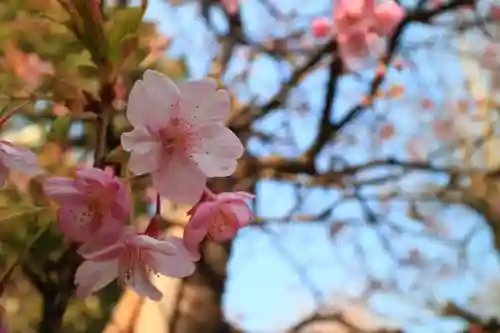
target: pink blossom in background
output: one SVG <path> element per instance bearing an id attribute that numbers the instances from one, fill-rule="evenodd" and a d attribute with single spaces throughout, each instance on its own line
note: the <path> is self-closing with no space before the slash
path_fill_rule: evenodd
<path id="1" fill-rule="evenodd" d="M 322 17 L 314 19 L 311 25 L 312 34 L 316 37 L 319 38 L 328 36 L 330 34 L 332 27 L 331 23 L 328 18 Z"/>
<path id="2" fill-rule="evenodd" d="M 481 67 L 491 70 L 499 67 L 499 60 L 498 53 L 495 46 L 493 44 L 489 44 L 484 48 L 484 52 L 480 55 L 478 61 Z"/>
<path id="3" fill-rule="evenodd" d="M 347 62 L 348 67 L 353 67 L 349 63 L 355 62 L 367 57 L 373 53 L 379 53 L 380 43 L 380 37 L 386 36 L 392 33 L 394 29 L 404 17 L 404 10 L 396 2 L 389 0 L 377 5 L 374 0 L 338 0 L 337 6 L 334 8 L 333 13 L 334 24 L 337 30 L 339 44 L 341 57 Z"/>
<path id="4" fill-rule="evenodd" d="M 454 134 L 454 125 L 452 120 L 448 119 L 436 119 L 432 121 L 431 125 L 434 133 L 439 140 L 444 140 L 442 141 L 450 140 L 453 138 Z"/>
<path id="5" fill-rule="evenodd" d="M 492 18 L 496 19 L 500 19 L 500 5 L 492 4 L 490 4 L 490 13 Z"/>
<path id="6" fill-rule="evenodd" d="M 84 243 L 93 240 L 86 246 L 92 248 L 98 245 L 102 246 L 111 243 L 117 236 L 124 225 L 124 220 L 129 216 L 131 209 L 131 200 L 130 195 L 120 179 L 105 171 L 95 168 L 81 168 L 77 170 L 74 178 L 55 177 L 46 179 L 44 183 L 44 190 L 46 194 L 59 204 L 58 215 L 58 221 L 60 229 L 71 241 Z"/>
<path id="7" fill-rule="evenodd" d="M 253 217 L 253 213 L 245 201 L 253 198 L 253 195 L 245 192 L 228 192 L 215 195 L 211 194 L 207 195 L 188 212 L 190 219 L 184 230 L 183 240 L 186 247 L 198 260 L 200 258 L 199 249 L 199 245 L 208 234 L 216 241 L 222 242 L 232 239 L 236 234 L 239 229 L 247 225 Z"/>
<path id="8" fill-rule="evenodd" d="M 398 4 L 395 1 L 389 0 L 383 2 L 375 7 L 374 12 L 374 16 L 376 29 L 379 35 L 386 36 L 392 34 L 394 30 L 404 17 L 405 13 L 403 8 Z"/>
<path id="9" fill-rule="evenodd" d="M 418 162 L 425 160 L 426 154 L 423 142 L 421 138 L 415 136 L 415 137 L 410 138 L 408 142 L 406 144 L 405 149 L 411 161 Z"/>
<path id="10" fill-rule="evenodd" d="M 12 69 L 18 77 L 22 78 L 26 82 L 27 90 L 35 89 L 39 84 L 42 76 L 46 74 L 54 75 L 54 69 L 52 64 L 41 59 L 37 54 L 33 53 L 28 54 L 21 50 L 14 43 L 9 43 L 5 49 L 5 59 L 7 63 Z"/>
<path id="11" fill-rule="evenodd" d="M 126 229 L 117 243 L 96 252 L 83 255 L 85 260 L 78 269 L 75 276 L 75 284 L 77 288 L 77 296 L 85 297 L 107 285 L 118 278 L 138 293 L 158 302 L 162 297 L 162 293 L 150 282 L 150 273 L 161 274 L 176 277 L 185 277 L 191 275 L 195 269 L 195 264 L 187 251 L 182 245 L 182 241 L 175 237 L 165 237 L 161 240 L 144 235 L 137 234 L 130 229 Z"/>
<path id="12" fill-rule="evenodd" d="M 7 176 L 9 175 L 9 171 L 14 170 L 32 176 L 37 175 L 43 172 L 38 162 L 37 155 L 27 148 L 13 144 L 4 140 L 0 140 L 0 186 L 4 186 Z"/>
<path id="13" fill-rule="evenodd" d="M 222 5 L 230 15 L 234 15 L 237 13 L 239 5 L 239 0 L 220 0 L 220 1 Z"/>
<path id="14" fill-rule="evenodd" d="M 63 104 L 59 103 L 53 103 L 52 108 L 52 110 L 53 114 L 59 117 L 64 116 L 70 112 L 68 108 Z"/>
<path id="15" fill-rule="evenodd" d="M 224 90 L 217 90 L 217 82 L 211 78 L 186 83 L 176 86 L 167 76 L 152 70 L 145 70 L 142 80 L 137 80 L 130 93 L 126 116 L 135 129 L 122 135 L 123 150 L 131 152 L 128 167 L 136 175 L 151 173 L 154 188 L 163 196 L 176 203 L 196 203 L 200 198 L 205 187 L 206 179 L 210 177 L 227 177 L 235 172 L 237 165 L 237 160 L 245 151 L 238 137 L 224 125 L 230 109 L 230 94 Z"/>

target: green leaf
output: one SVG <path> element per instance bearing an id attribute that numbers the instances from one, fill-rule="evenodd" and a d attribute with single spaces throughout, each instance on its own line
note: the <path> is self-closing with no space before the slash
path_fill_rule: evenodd
<path id="1" fill-rule="evenodd" d="M 127 8 L 116 10 L 109 24 L 108 37 L 108 57 L 111 62 L 115 63 L 123 58 L 122 51 L 122 44 L 128 39 L 135 37 L 142 21 L 143 12 L 141 7 L 127 7 Z"/>
<path id="2" fill-rule="evenodd" d="M 66 116 L 61 116 L 56 118 L 53 123 L 51 131 L 49 135 L 49 139 L 53 141 L 60 141 L 66 139 L 68 135 L 69 130 L 71 123 L 71 117 L 68 115 L 64 115 Z"/>
<path id="3" fill-rule="evenodd" d="M 35 177 L 31 179 L 30 180 L 28 186 L 28 191 L 32 200 L 33 204 L 37 206 L 46 206 L 50 205 L 50 201 L 46 195 L 42 184 L 43 180 L 41 177 Z"/>
<path id="4" fill-rule="evenodd" d="M 69 54 L 65 57 L 64 62 L 65 65 L 71 67 L 69 68 L 81 67 L 79 66 L 92 67 L 97 68 L 90 55 L 88 52 L 79 52 L 81 53 L 77 53 Z"/>

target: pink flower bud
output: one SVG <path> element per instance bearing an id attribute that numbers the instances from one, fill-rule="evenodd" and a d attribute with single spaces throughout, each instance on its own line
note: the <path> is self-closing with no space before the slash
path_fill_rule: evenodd
<path id="1" fill-rule="evenodd" d="M 205 237 L 209 235 L 216 241 L 222 242 L 232 239 L 236 234 L 239 229 L 247 225 L 251 220 L 253 216 L 252 212 L 246 203 L 246 200 L 253 198 L 253 195 L 245 192 L 233 192 L 229 193 L 221 193 L 217 195 L 209 195 L 203 196 L 202 200 L 191 209 L 188 213 L 191 217 L 184 231 L 184 243 L 187 249 L 198 259 L 200 258 L 199 252 L 199 246 Z"/>
<path id="2" fill-rule="evenodd" d="M 324 18 L 316 18 L 312 23 L 311 27 L 312 33 L 315 37 L 319 38 L 327 36 L 331 31 L 331 25 L 330 21 L 326 18 L 322 17 Z"/>

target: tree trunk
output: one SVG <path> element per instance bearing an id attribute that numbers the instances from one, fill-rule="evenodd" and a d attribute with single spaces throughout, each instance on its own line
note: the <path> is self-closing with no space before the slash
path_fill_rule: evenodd
<path id="1" fill-rule="evenodd" d="M 198 264 L 196 272 L 191 276 L 183 280 L 177 291 L 175 308 L 170 318 L 168 332 L 173 333 L 195 333 L 199 332 L 210 333 L 226 333 L 235 332 L 225 320 L 222 311 L 222 298 L 224 291 L 225 275 L 224 273 L 227 262 L 227 257 L 220 248 L 214 250 L 219 254 L 213 255 L 213 262 L 206 260 L 207 254 L 210 250 L 206 250 L 204 260 Z M 215 245 L 213 244 L 207 244 L 206 249 Z M 223 271 L 218 270 L 222 267 Z"/>

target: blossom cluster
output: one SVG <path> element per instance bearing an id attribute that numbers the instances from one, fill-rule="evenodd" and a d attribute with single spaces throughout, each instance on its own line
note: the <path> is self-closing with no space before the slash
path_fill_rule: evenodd
<path id="1" fill-rule="evenodd" d="M 44 192 L 58 204 L 57 221 L 59 228 L 69 241 L 79 244 L 78 252 L 84 259 L 74 275 L 77 295 L 85 297 L 118 279 L 139 293 L 154 300 L 160 300 L 163 296 L 151 281 L 151 276 L 159 274 L 176 277 L 185 277 L 194 273 L 197 261 L 201 258 L 200 245 L 209 234 L 215 241 L 227 241 L 234 237 L 239 229 L 248 224 L 252 218 L 252 212 L 246 202 L 254 196 L 244 192 L 235 192 L 214 194 L 205 186 L 208 178 L 230 176 L 235 172 L 238 158 L 244 153 L 244 147 L 236 135 L 225 125 L 230 109 L 230 97 L 227 91 L 218 89 L 218 83 L 212 79 L 204 79 L 177 85 L 166 76 L 153 70 L 145 70 L 142 80 L 136 81 L 129 95 L 126 116 L 133 127 L 132 131 L 122 134 L 122 148 L 130 154 L 128 169 L 135 175 L 150 175 L 154 188 L 160 196 L 174 203 L 193 205 L 188 214 L 189 220 L 184 230 L 183 238 L 161 235 L 155 226 L 156 216 L 151 219 L 150 225 L 143 233 L 128 224 L 132 210 L 132 199 L 127 184 L 110 169 L 101 169 L 93 167 L 79 167 L 68 177 L 47 177 L 44 181 Z M 35 154 L 28 149 L 0 140 L 0 181 L 2 186 L 11 169 L 34 175 L 42 173 Z"/>
<path id="2" fill-rule="evenodd" d="M 338 0 L 332 14 L 334 28 L 330 23 L 329 19 L 324 17 L 315 19 L 311 26 L 313 35 L 317 37 L 324 37 L 335 31 L 337 35 L 337 39 L 339 47 L 339 53 L 347 67 L 352 67 L 356 63 L 361 63 L 372 54 L 377 54 L 381 53 L 381 37 L 389 36 L 404 17 L 405 13 L 404 9 L 396 2 L 392 0 L 385 0 L 381 3 L 375 6 L 375 0 Z"/>

